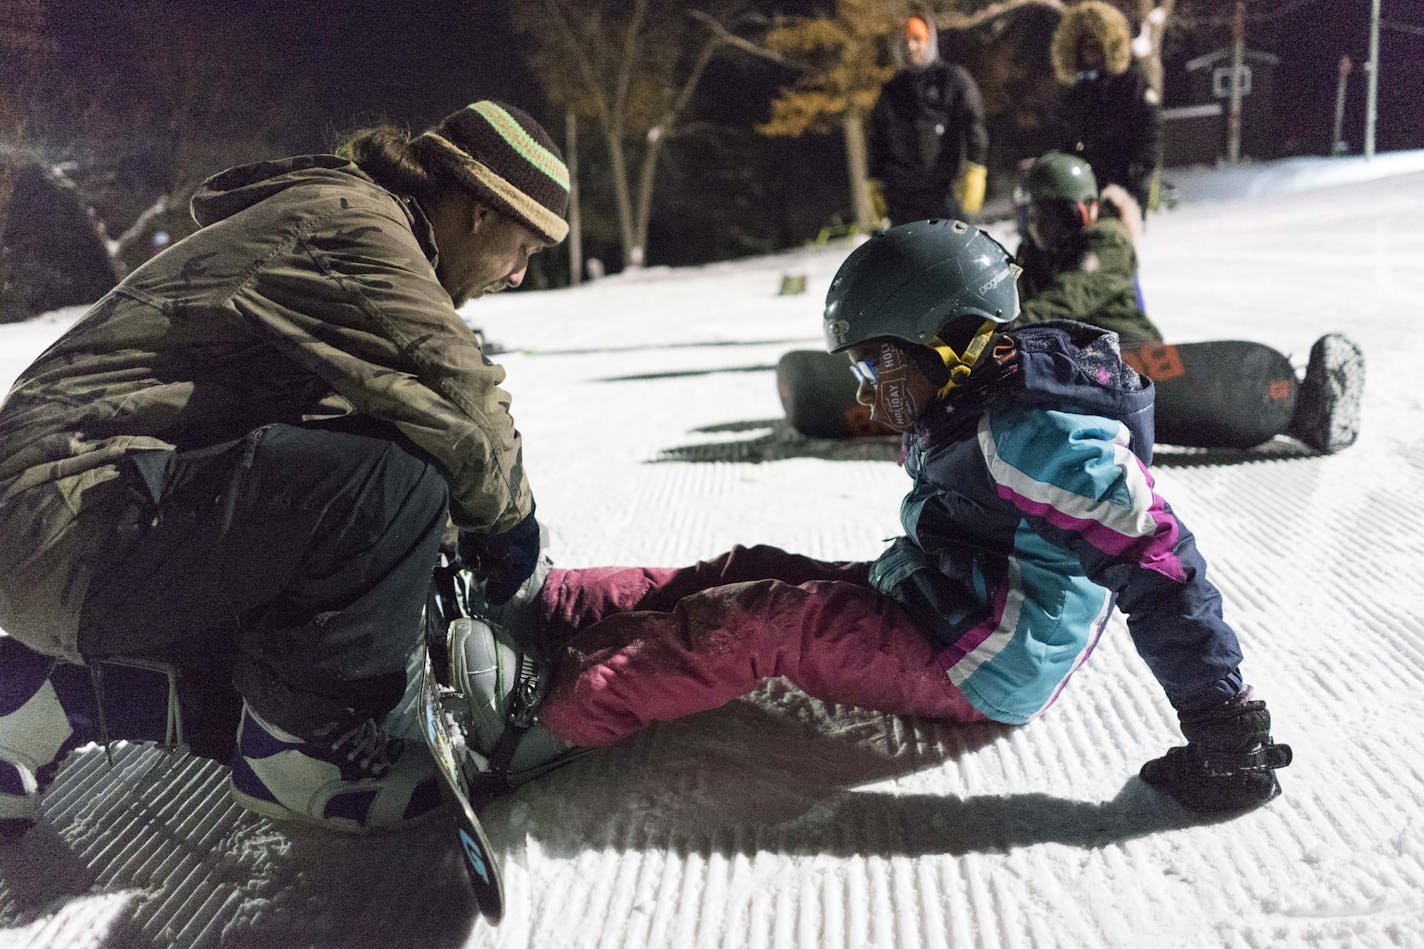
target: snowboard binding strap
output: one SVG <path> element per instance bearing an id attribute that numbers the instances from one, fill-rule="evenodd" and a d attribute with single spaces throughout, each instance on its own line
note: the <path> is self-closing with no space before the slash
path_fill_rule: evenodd
<path id="1" fill-rule="evenodd" d="M 537 712 L 549 688 L 550 677 L 546 664 L 534 661 L 528 654 L 519 653 L 516 671 L 516 683 L 507 696 L 505 728 L 487 757 L 485 769 L 470 776 L 469 783 L 472 797 L 481 802 L 510 791 L 515 783 L 510 780 L 510 766 L 520 742 L 537 721 Z"/>

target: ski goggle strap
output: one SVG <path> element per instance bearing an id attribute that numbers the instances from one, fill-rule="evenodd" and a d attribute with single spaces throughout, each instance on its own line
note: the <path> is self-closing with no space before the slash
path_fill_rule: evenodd
<path id="1" fill-rule="evenodd" d="M 940 356 L 949 372 L 949 379 L 936 396 L 942 398 L 958 385 L 967 379 L 975 365 L 979 360 L 989 342 L 993 337 L 998 324 L 993 320 L 985 319 L 977 329 L 961 353 L 956 353 L 953 348 L 936 337 L 931 343 L 932 347 Z"/>

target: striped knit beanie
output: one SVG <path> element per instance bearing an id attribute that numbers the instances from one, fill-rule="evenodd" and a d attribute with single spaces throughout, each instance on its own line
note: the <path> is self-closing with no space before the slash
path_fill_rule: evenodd
<path id="1" fill-rule="evenodd" d="M 551 243 L 561 242 L 569 231 L 564 216 L 567 209 L 570 179 L 559 149 L 538 122 L 519 108 L 483 99 L 448 115 L 439 125 L 417 137 L 416 141 L 442 162 L 466 188 Z"/>

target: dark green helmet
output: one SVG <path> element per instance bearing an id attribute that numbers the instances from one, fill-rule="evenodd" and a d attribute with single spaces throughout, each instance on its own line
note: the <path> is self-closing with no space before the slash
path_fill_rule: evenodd
<path id="1" fill-rule="evenodd" d="M 872 237 L 846 258 L 829 286 L 823 318 L 823 327 L 829 351 L 838 352 L 872 339 L 891 337 L 926 346 L 938 346 L 942 329 L 960 317 L 977 317 L 976 326 L 985 321 L 1004 325 L 1018 316 L 1017 266 L 1006 249 L 984 231 L 958 220 L 918 221 L 894 227 Z"/>
<path id="2" fill-rule="evenodd" d="M 1098 199 L 1098 186 L 1091 167 L 1083 159 L 1059 151 L 1051 151 L 1035 159 L 1015 192 L 1015 203 L 1021 205 L 1056 200 L 1078 203 Z"/>

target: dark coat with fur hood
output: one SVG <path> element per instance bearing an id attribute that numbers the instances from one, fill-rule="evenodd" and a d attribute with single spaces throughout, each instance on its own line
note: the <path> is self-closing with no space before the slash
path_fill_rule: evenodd
<path id="1" fill-rule="evenodd" d="M 1092 168 L 1100 187 L 1115 183 L 1125 187 L 1142 206 L 1147 207 L 1151 178 L 1159 161 L 1161 141 L 1160 97 L 1131 58 L 1131 32 L 1124 14 L 1103 0 L 1085 0 L 1067 9 L 1053 36 L 1050 51 L 1055 74 L 1061 84 L 1069 87 L 1060 105 L 1057 118 L 1057 148 L 1085 159 Z M 1077 50 L 1083 36 L 1095 36 L 1104 52 L 1105 67 L 1093 74 L 1080 71 Z"/>

